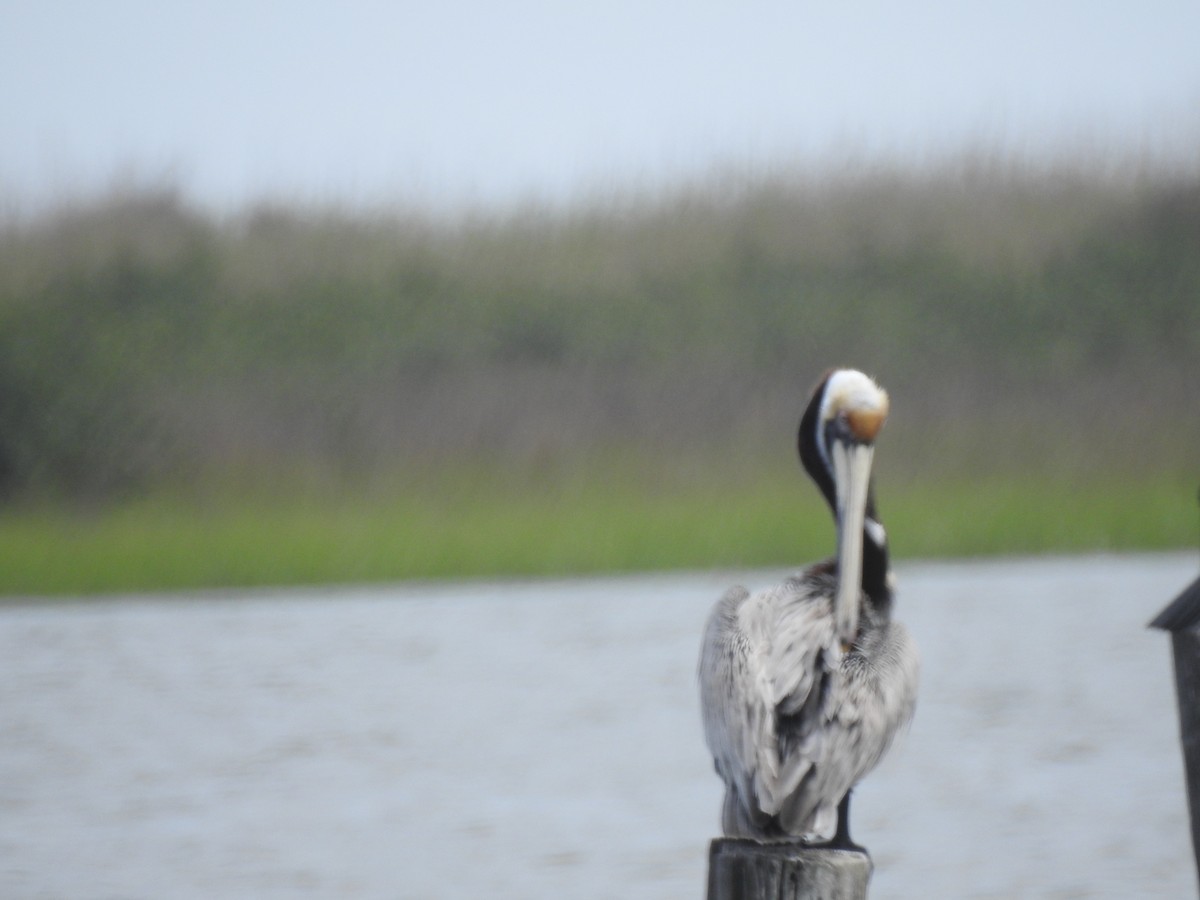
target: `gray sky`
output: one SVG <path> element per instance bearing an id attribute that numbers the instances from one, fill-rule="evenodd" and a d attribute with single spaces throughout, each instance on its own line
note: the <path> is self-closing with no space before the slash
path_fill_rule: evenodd
<path id="1" fill-rule="evenodd" d="M 921 155 L 970 141 L 1037 153 L 1065 144 L 1115 149 L 1194 145 L 1200 135 L 1200 4 L 1194 0 L 1042 0 L 895 2 L 705 2 L 698 0 L 571 2 L 424 0 L 420 3 L 119 0 L 0 2 L 0 199 L 24 207 L 101 188 L 120 174 L 148 180 L 171 178 L 202 202 L 229 209 L 264 195 L 371 202 L 400 198 L 438 205 L 563 198 L 612 187 L 651 186 L 714 168 L 836 157 L 840 153 Z"/>

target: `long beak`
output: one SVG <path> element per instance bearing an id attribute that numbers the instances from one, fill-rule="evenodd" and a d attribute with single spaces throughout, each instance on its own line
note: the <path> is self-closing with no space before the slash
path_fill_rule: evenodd
<path id="1" fill-rule="evenodd" d="M 851 646 L 857 634 L 862 575 L 862 545 L 865 514 L 874 449 L 873 444 L 843 441 L 836 438 L 831 444 L 837 507 L 838 545 L 838 585 L 834 603 L 835 622 L 843 647 Z"/>

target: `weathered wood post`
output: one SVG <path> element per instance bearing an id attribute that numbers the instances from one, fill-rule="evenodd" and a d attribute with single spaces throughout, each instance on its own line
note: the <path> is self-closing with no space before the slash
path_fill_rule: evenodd
<path id="1" fill-rule="evenodd" d="M 832 849 L 791 842 L 763 842 L 742 838 L 720 838 L 712 841 L 710 847 L 707 900 L 866 900 L 868 883 L 873 867 L 869 856 L 863 852 L 846 849 Z"/>
<path id="2" fill-rule="evenodd" d="M 1197 578 L 1150 623 L 1150 627 L 1162 629 L 1171 633 L 1181 742 L 1185 766 L 1193 850 L 1200 872 L 1200 578 Z"/>

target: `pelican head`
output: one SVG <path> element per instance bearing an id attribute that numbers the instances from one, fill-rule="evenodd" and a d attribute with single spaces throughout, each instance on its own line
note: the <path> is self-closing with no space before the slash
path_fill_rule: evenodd
<path id="1" fill-rule="evenodd" d="M 838 551 L 838 584 L 834 602 L 835 620 L 839 638 L 845 647 L 852 644 L 857 634 L 863 563 L 863 536 L 866 519 L 875 440 L 883 425 L 889 410 L 888 394 L 868 376 L 857 370 L 839 369 L 828 374 L 817 388 L 802 420 L 799 440 L 801 457 L 807 470 L 829 502 L 836 518 Z"/>

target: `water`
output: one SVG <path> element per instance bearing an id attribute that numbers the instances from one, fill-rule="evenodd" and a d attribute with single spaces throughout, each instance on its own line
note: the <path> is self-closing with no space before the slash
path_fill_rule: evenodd
<path id="1" fill-rule="evenodd" d="M 0 896 L 54 898 L 341 897 L 683 898 L 703 896 L 707 841 L 716 834 L 721 790 L 702 744 L 694 676 L 700 631 L 711 602 L 732 581 L 761 586 L 780 573 L 716 573 L 568 581 L 114 599 L 82 603 L 15 604 L 0 608 Z M 1181 897 L 1195 892 L 1167 637 L 1143 627 L 1198 572 L 1194 555 L 1168 555 L 902 566 L 898 613 L 915 633 L 925 663 L 915 726 L 855 795 L 854 836 L 872 849 L 876 865 L 871 897 Z"/>

